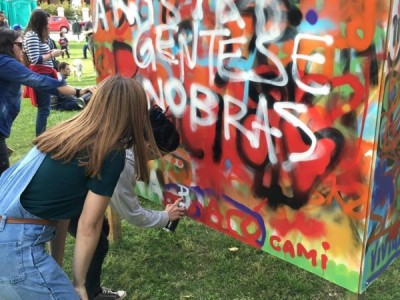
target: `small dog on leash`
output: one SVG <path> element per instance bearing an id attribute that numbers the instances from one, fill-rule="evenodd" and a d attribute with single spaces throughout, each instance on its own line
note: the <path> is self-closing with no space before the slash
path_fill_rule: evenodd
<path id="1" fill-rule="evenodd" d="M 73 76 L 78 78 L 78 81 L 82 81 L 81 80 L 83 69 L 83 63 L 81 59 L 74 59 L 72 65 L 72 72 Z"/>

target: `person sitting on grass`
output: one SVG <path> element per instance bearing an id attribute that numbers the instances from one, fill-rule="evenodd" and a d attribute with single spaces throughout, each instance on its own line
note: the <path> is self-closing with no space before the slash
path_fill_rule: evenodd
<path id="1" fill-rule="evenodd" d="M 124 219 L 136 226 L 150 228 L 164 228 L 168 222 L 182 218 L 185 214 L 187 208 L 179 207 L 180 198 L 173 204 L 168 204 L 163 211 L 145 209 L 140 205 L 138 197 L 134 191 L 135 183 L 132 182 L 136 176 L 134 164 L 134 155 L 132 151 L 126 150 L 125 165 L 115 188 L 109 205 Z M 90 299 L 99 300 L 103 300 L 107 299 L 112 300 L 122 299 L 126 296 L 126 292 L 122 290 L 115 291 L 109 288 L 101 287 L 101 275 L 102 265 L 108 251 L 109 246 L 109 242 L 107 237 L 109 233 L 109 225 L 106 217 L 104 218 L 102 230 L 99 241 L 97 246 L 86 277 L 86 289 Z M 175 126 L 159 106 L 154 106 L 149 110 L 149 115 L 151 126 L 156 144 L 160 151 L 163 155 L 176 150 L 179 144 L 180 136 Z M 51 247 L 51 252 L 56 261 L 61 265 L 63 260 L 65 239 L 66 232 L 64 236 L 60 236 L 60 240 L 53 240 Z M 79 215 L 75 218 L 70 219 L 68 231 L 72 236 L 76 237 Z"/>
<path id="2" fill-rule="evenodd" d="M 82 109 L 78 106 L 77 101 L 77 97 L 76 97 L 72 95 L 65 95 L 59 94 L 61 95 L 55 95 L 51 96 L 51 102 L 50 107 L 52 110 L 69 111 L 74 111 Z M 67 79 L 70 75 L 71 71 L 70 66 L 69 64 L 65 62 L 61 62 L 59 65 L 59 72 L 60 79 L 65 81 L 65 83 Z"/>

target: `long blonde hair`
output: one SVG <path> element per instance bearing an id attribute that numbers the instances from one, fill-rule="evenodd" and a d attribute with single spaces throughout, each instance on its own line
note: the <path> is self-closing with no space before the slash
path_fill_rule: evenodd
<path id="1" fill-rule="evenodd" d="M 109 77 L 100 83 L 96 91 L 83 111 L 74 117 L 49 129 L 35 139 L 34 143 L 40 151 L 51 154 L 53 159 L 62 159 L 68 162 L 77 157 L 81 166 L 85 166 L 86 174 L 92 176 L 99 175 L 103 161 L 112 150 L 126 148 L 132 148 L 135 159 L 135 168 L 137 177 L 143 180 L 148 180 L 149 172 L 147 165 L 148 157 L 148 150 L 159 155 L 152 131 L 148 114 L 146 94 L 141 85 L 134 79 L 115 75 Z"/>

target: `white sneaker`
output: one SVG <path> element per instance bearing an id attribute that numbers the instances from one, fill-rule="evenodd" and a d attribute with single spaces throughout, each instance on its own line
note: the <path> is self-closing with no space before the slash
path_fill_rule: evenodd
<path id="1" fill-rule="evenodd" d="M 103 287 L 102 288 L 102 292 L 94 297 L 94 300 L 114 300 L 121 299 L 125 298 L 127 294 L 126 292 L 121 290 L 117 291 L 115 291 L 109 288 Z"/>

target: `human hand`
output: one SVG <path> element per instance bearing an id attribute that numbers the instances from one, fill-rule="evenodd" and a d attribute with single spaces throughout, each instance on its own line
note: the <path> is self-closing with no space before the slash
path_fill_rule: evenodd
<path id="1" fill-rule="evenodd" d="M 87 293 L 85 286 L 80 287 L 76 287 L 75 285 L 75 289 L 81 300 L 87 300 L 89 299 Z"/>
<path id="2" fill-rule="evenodd" d="M 179 219 L 180 219 L 185 216 L 186 211 L 186 207 L 179 207 L 179 205 L 183 200 L 181 197 L 174 202 L 174 204 L 168 204 L 166 207 L 166 211 L 167 211 L 169 216 L 169 220 L 172 221 Z"/>
<path id="3" fill-rule="evenodd" d="M 89 86 L 84 88 L 81 90 L 85 92 L 83 93 L 87 93 L 89 92 L 94 93 L 96 91 L 97 87 L 95 86 Z"/>
<path id="4" fill-rule="evenodd" d="M 96 91 L 97 87 L 95 86 L 87 86 L 89 87 L 82 88 L 80 91 L 80 96 L 81 96 L 89 92 L 92 93 L 94 93 Z"/>
<path id="5" fill-rule="evenodd" d="M 82 33 L 85 35 L 93 34 L 93 29 L 87 29 L 89 30 L 84 30 Z"/>
<path id="6" fill-rule="evenodd" d="M 53 57 L 57 57 L 61 56 L 63 52 L 62 50 L 54 49 L 52 50 L 51 51 L 51 56 Z"/>

